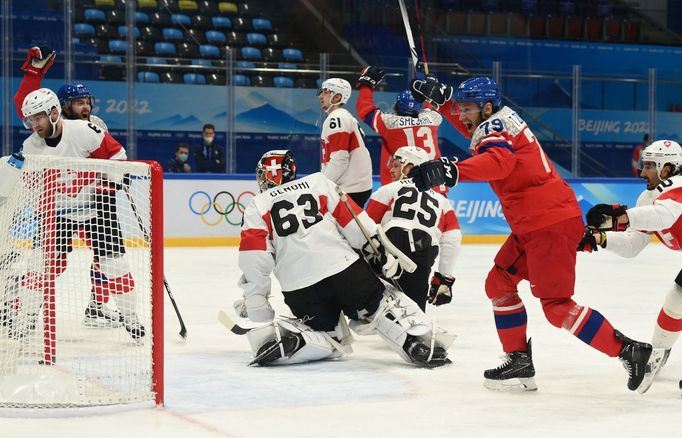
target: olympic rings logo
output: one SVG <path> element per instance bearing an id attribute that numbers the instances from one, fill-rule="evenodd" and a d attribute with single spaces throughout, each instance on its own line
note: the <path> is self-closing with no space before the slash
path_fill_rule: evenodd
<path id="1" fill-rule="evenodd" d="M 190 210 L 193 214 L 198 215 L 205 224 L 209 226 L 217 226 L 223 218 L 226 223 L 235 226 L 241 226 L 241 221 L 247 204 L 250 199 L 243 199 L 248 196 L 252 197 L 256 195 L 250 191 L 244 191 L 236 197 L 231 193 L 227 191 L 221 191 L 211 197 L 206 191 L 195 191 L 189 198 L 188 204 Z M 214 214 L 218 215 L 216 219 L 208 218 Z"/>

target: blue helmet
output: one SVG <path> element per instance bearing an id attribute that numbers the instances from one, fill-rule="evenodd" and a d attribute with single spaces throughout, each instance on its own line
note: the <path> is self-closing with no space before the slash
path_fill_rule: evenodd
<path id="1" fill-rule="evenodd" d="M 417 117 L 421 108 L 422 104 L 416 101 L 413 96 L 410 90 L 404 90 L 397 95 L 394 107 L 395 112 L 399 115 L 404 116 Z"/>
<path id="2" fill-rule="evenodd" d="M 472 102 L 476 102 L 482 109 L 486 102 L 491 102 L 494 111 L 498 110 L 502 102 L 501 93 L 494 79 L 487 77 L 476 77 L 467 80 L 461 83 L 454 93 L 454 98 L 457 103 Z"/>
<path id="3" fill-rule="evenodd" d="M 74 83 L 72 84 L 66 84 L 59 88 L 57 92 L 57 96 L 59 100 L 62 105 L 66 105 L 75 99 L 82 98 L 90 98 L 91 102 L 91 105 L 94 105 L 94 97 L 87 87 L 80 83 Z"/>

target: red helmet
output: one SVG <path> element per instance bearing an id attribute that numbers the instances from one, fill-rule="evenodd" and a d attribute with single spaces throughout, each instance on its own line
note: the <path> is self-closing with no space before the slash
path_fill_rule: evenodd
<path id="1" fill-rule="evenodd" d="M 265 153 L 260 159 L 256 168 L 256 176 L 261 193 L 271 188 L 291 181 L 296 178 L 296 163 L 292 150 L 273 150 Z"/>

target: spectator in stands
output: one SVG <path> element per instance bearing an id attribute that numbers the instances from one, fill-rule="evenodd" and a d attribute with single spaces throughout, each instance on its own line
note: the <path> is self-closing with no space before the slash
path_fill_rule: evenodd
<path id="1" fill-rule="evenodd" d="M 222 152 L 215 144 L 215 127 L 211 124 L 204 124 L 202 131 L 203 143 L 196 148 L 194 153 L 196 162 L 197 172 L 208 173 L 221 173 L 225 172 L 225 166 Z"/>
<path id="2" fill-rule="evenodd" d="M 171 173 L 191 173 L 192 171 L 191 167 L 187 161 L 189 156 L 189 146 L 185 143 L 180 143 L 176 148 L 175 153 L 175 157 L 168 161 L 166 168 L 166 172 Z"/>
<path id="3" fill-rule="evenodd" d="M 639 164 L 640 159 L 642 151 L 645 148 L 650 144 L 650 139 L 649 134 L 645 134 L 643 138 L 642 143 L 635 147 L 633 151 L 631 166 L 632 173 L 634 177 L 639 177 L 641 170 Z"/>

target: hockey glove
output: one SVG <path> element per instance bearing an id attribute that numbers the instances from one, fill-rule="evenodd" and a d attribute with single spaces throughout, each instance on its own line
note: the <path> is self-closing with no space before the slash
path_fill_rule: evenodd
<path id="1" fill-rule="evenodd" d="M 618 224 L 618 217 L 626 213 L 627 207 L 626 205 L 613 204 L 614 205 L 602 204 L 597 204 L 589 210 L 586 216 L 587 225 L 600 231 L 605 231 L 610 230 L 621 231 L 627 228 L 627 224 Z"/>
<path id="2" fill-rule="evenodd" d="M 453 187 L 457 185 L 459 176 L 457 165 L 457 156 L 450 159 L 446 157 L 442 157 L 438 160 L 433 160 L 425 162 L 420 165 L 412 167 L 407 176 L 412 179 L 418 190 L 425 191 L 445 183 L 449 187 Z"/>
<path id="3" fill-rule="evenodd" d="M 605 249 L 606 245 L 606 234 L 603 232 L 592 229 L 594 228 L 586 227 L 586 228 L 582 239 L 578 245 L 577 250 L 579 252 L 590 252 L 598 250 L 598 245 Z M 595 236 L 600 235 L 600 241 L 598 244 Z"/>
<path id="4" fill-rule="evenodd" d="M 444 276 L 436 271 L 431 281 L 431 285 L 429 291 L 428 302 L 437 306 L 449 303 L 452 301 L 452 287 L 455 281 L 455 277 Z"/>
<path id="5" fill-rule="evenodd" d="M 425 80 L 419 79 L 413 80 L 410 85 L 410 89 L 415 99 L 419 101 L 428 100 L 436 109 L 447 102 L 452 96 L 453 92 L 453 88 L 448 85 L 440 83 L 434 76 L 427 76 Z"/>
<path id="6" fill-rule="evenodd" d="M 35 46 L 29 49 L 24 64 L 19 68 L 29 74 L 36 75 L 43 78 L 54 62 L 56 52 L 46 45 L 41 45 L 39 46 Z"/>
<path id="7" fill-rule="evenodd" d="M 356 86 L 358 88 L 364 85 L 370 86 L 373 90 L 383 79 L 385 74 L 384 70 L 377 67 L 371 66 L 367 66 L 361 70 L 360 75 L 357 81 Z"/>
<path id="8" fill-rule="evenodd" d="M 248 315 L 245 302 L 245 298 L 243 297 L 233 302 L 233 307 L 237 315 L 242 318 L 248 318 Z"/>
<path id="9" fill-rule="evenodd" d="M 388 279 L 398 279 L 402 274 L 403 270 L 397 258 L 387 252 L 385 247 L 377 236 L 373 236 L 370 240 L 371 242 L 366 243 L 361 250 L 364 257 L 374 272 L 378 276 L 383 276 Z"/>

